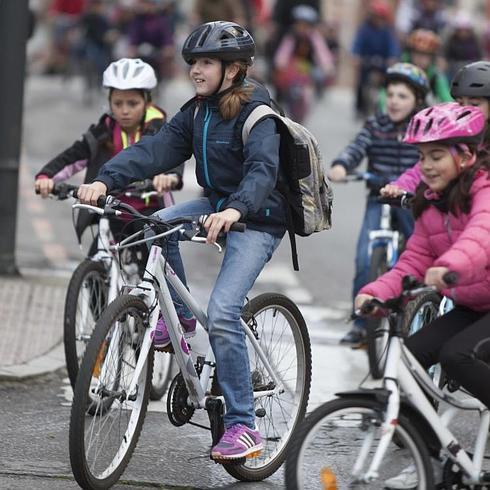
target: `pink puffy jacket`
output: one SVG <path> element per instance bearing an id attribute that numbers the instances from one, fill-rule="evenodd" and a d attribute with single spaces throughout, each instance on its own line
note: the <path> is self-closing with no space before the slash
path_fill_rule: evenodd
<path id="1" fill-rule="evenodd" d="M 416 189 L 418 185 L 422 179 L 422 174 L 420 164 L 418 161 L 414 166 L 407 170 L 402 174 L 393 182 L 391 183 L 399 187 L 405 191 L 411 193 L 415 193 Z"/>
<path id="2" fill-rule="evenodd" d="M 465 306 L 476 311 L 490 311 L 490 182 L 488 172 L 480 170 L 475 176 L 471 189 L 472 204 L 470 213 L 456 216 L 450 213 L 443 213 L 434 206 L 430 206 L 416 221 L 414 231 L 407 244 L 406 249 L 393 269 L 360 290 L 360 294 L 368 294 L 383 300 L 399 295 L 401 291 L 401 281 L 404 275 L 412 275 L 422 282 L 428 268 L 435 266 L 445 267 L 458 274 L 458 286 L 442 291 L 444 295 L 451 297 L 457 305 Z M 430 190 L 426 196 L 431 199 Z M 432 193 L 432 198 L 437 197 Z"/>

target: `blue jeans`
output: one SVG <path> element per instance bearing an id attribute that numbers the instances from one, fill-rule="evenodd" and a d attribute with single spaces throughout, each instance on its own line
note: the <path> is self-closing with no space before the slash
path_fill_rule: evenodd
<path id="1" fill-rule="evenodd" d="M 369 196 L 367 200 L 366 208 L 357 244 L 355 266 L 355 275 L 353 283 L 353 299 L 362 287 L 368 283 L 369 277 L 370 260 L 369 253 L 369 232 L 373 230 L 379 229 L 380 225 L 382 204 L 377 202 L 377 198 Z M 413 217 L 411 211 L 394 207 L 391 209 L 392 217 L 392 222 L 401 233 L 408 239 L 412 233 L 414 224 Z M 366 324 L 364 319 L 358 319 L 354 323 L 357 327 L 362 327 Z"/>
<path id="2" fill-rule="evenodd" d="M 224 421 L 226 428 L 238 423 L 255 428 L 255 417 L 249 361 L 244 332 L 240 322 L 242 308 L 247 295 L 264 266 L 271 258 L 281 239 L 265 232 L 247 229 L 244 233 L 229 232 L 226 239 L 226 247 L 221 268 L 209 300 L 207 315 L 208 319 L 207 328 L 216 361 L 218 379 L 226 404 L 226 411 Z M 184 216 L 197 216 L 214 212 L 207 198 L 201 198 L 164 209 L 156 213 L 160 219 L 169 220 Z M 186 284 L 186 280 L 178 242 L 180 235 L 175 234 L 167 242 L 167 258 L 170 265 L 183 283 Z M 176 308 L 179 314 L 185 313 L 185 306 L 176 302 Z M 172 297 L 177 301 L 175 292 Z"/>

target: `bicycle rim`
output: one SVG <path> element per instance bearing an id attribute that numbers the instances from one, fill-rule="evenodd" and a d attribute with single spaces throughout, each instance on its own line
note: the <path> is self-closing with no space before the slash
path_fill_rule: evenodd
<path id="1" fill-rule="evenodd" d="M 370 464 L 380 439 L 381 410 L 379 404 L 373 400 L 352 398 L 334 400 L 319 407 L 307 418 L 295 436 L 288 458 L 286 470 L 286 489 L 291 490 L 307 489 L 312 490 L 330 488 L 349 488 L 353 487 L 365 490 L 378 490 L 382 488 L 415 488 L 421 490 L 426 490 L 433 487 L 432 469 L 428 452 L 420 436 L 403 416 L 399 417 L 394 436 L 401 444 L 401 448 L 391 441 L 379 467 L 377 479 L 363 483 L 362 478 Z M 361 460 L 360 456 L 362 450 L 368 451 L 361 470 L 355 475 L 353 474 L 356 461 Z M 412 486 L 397 486 L 393 479 L 402 478 L 406 483 L 412 477 Z M 409 468 L 412 468 L 411 476 L 407 474 Z"/>
<path id="2" fill-rule="evenodd" d="M 97 324 L 81 366 L 75 392 L 70 425 L 70 457 L 74 474 L 79 484 L 89 488 L 107 488 L 115 483 L 126 467 L 139 437 L 146 413 L 153 362 L 153 352 L 151 348 L 137 383 L 136 391 L 129 392 L 146 327 L 144 317 L 146 313 L 146 307 L 142 301 L 137 298 L 129 296 L 121 296 L 109 306 Z"/>
<path id="3" fill-rule="evenodd" d="M 269 362 L 284 388 L 284 392 L 255 399 L 256 427 L 263 439 L 264 448 L 260 456 L 248 460 L 242 465 L 235 468 L 236 472 L 229 472 L 235 477 L 245 480 L 258 480 L 268 477 L 278 469 L 284 460 L 286 447 L 297 424 L 304 416 L 309 395 L 311 376 L 311 355 L 309 339 L 303 317 L 294 303 L 284 296 L 273 294 L 264 294 L 251 301 L 249 305 L 249 313 L 254 314 L 248 322 Z M 247 340 L 253 388 L 256 393 L 274 388 L 274 382 L 249 341 Z"/>

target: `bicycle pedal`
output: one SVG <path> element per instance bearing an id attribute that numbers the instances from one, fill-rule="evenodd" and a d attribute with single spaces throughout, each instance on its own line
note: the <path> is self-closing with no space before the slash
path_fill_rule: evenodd
<path id="1" fill-rule="evenodd" d="M 175 352 L 173 347 L 172 344 L 170 344 L 164 347 L 154 346 L 154 350 L 160 352 L 172 354 Z"/>

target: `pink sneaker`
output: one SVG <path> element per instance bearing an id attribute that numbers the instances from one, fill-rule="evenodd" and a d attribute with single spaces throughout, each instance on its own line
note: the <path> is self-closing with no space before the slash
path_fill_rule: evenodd
<path id="1" fill-rule="evenodd" d="M 169 345 L 171 342 L 167 327 L 164 319 L 160 316 L 157 323 L 153 338 L 153 343 L 156 348 L 163 348 Z M 179 316 L 179 320 L 184 330 L 184 336 L 186 339 L 191 338 L 195 335 L 196 329 L 196 320 L 194 317 L 188 318 L 182 317 L 184 316 Z"/>

